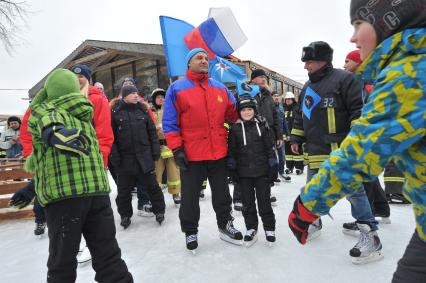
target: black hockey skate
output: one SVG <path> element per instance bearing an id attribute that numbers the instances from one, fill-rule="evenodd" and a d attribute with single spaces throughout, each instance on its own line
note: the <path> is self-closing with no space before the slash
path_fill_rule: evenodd
<path id="1" fill-rule="evenodd" d="M 36 223 L 36 226 L 34 232 L 35 236 L 41 237 L 45 232 L 46 223 Z"/>
<path id="2" fill-rule="evenodd" d="M 350 223 L 345 223 L 343 224 L 343 228 L 342 232 L 347 235 L 357 237 L 360 235 L 360 232 L 356 222 L 348 222 Z"/>
<path id="3" fill-rule="evenodd" d="M 223 227 L 219 228 L 220 235 L 220 239 L 236 245 L 240 245 L 244 244 L 242 242 L 243 238 L 242 233 L 235 228 L 234 228 L 232 220 L 229 220 L 225 226 L 226 227 Z"/>
<path id="4" fill-rule="evenodd" d="M 160 226 L 165 219 L 164 214 L 165 213 L 158 213 L 154 216 L 156 216 L 156 220 L 159 224 Z"/>
<path id="5" fill-rule="evenodd" d="M 271 247 L 276 240 L 275 231 L 265 231 L 266 240 L 267 240 L 269 246 Z"/>
<path id="6" fill-rule="evenodd" d="M 121 220 L 120 225 L 125 229 L 126 229 L 130 226 L 131 222 L 130 217 L 121 217 Z"/>
<path id="7" fill-rule="evenodd" d="M 197 249 L 198 245 L 197 233 L 187 233 L 185 234 L 186 238 L 186 246 L 188 250 L 195 254 L 195 250 Z"/>
<path id="8" fill-rule="evenodd" d="M 253 229 L 249 229 L 246 233 L 244 237 L 244 246 L 247 247 L 251 247 L 257 240 L 257 230 Z"/>

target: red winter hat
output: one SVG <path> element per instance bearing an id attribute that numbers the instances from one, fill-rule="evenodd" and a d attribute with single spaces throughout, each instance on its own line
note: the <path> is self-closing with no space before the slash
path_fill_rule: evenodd
<path id="1" fill-rule="evenodd" d="M 346 55 L 346 59 L 348 59 L 357 63 L 360 64 L 362 63 L 362 61 L 360 57 L 360 52 L 359 50 L 355 50 L 350 52 L 349 52 L 347 56 Z"/>

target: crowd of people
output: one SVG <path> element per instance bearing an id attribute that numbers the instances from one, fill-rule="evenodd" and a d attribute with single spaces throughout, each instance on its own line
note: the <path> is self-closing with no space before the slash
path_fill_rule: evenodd
<path id="1" fill-rule="evenodd" d="M 283 94 L 271 91 L 265 71 L 260 69 L 253 70 L 247 83 L 259 87 L 260 91 L 254 95 L 249 92 L 232 93 L 225 85 L 209 77 L 209 53 L 200 47 L 190 50 L 186 57 L 187 73 L 165 89 L 153 89 L 149 104 L 141 97 L 134 78 L 123 78 L 119 95 L 109 102 L 100 83 L 92 84 L 90 67 L 80 64 L 68 69 L 57 69 L 49 75 L 43 87 L 32 100 L 22 122 L 18 117 L 9 117 L 6 130 L 0 135 L 0 147 L 7 150 L 7 157 L 26 157 L 26 168 L 34 177 L 28 186 L 15 193 L 10 204 L 19 208 L 26 207 L 35 197 L 36 235 L 44 234 L 46 224 L 50 234 L 47 282 L 75 282 L 77 262 L 92 260 L 98 282 L 133 282 L 132 276 L 121 257 L 109 195 L 108 169 L 117 186 L 116 203 L 121 225 L 125 230 L 130 226 L 133 214 L 132 193 L 136 189 L 139 216 L 153 216 L 160 226 L 166 220 L 163 188 L 167 188 L 179 210 L 179 218 L 187 249 L 195 253 L 198 246 L 200 204 L 208 180 L 220 238 L 230 243 L 250 247 L 258 240 L 260 215 L 266 240 L 271 246 L 276 240 L 276 217 L 273 210 L 278 201 L 271 191 L 276 182 L 291 181 L 290 174 L 307 174 L 306 186 L 302 189 L 288 218 L 290 229 L 301 244 L 319 237 L 322 227 L 321 219 L 340 198 L 347 197 L 354 220 L 343 224 L 343 232 L 359 239 L 349 253 L 354 264 L 361 264 L 383 259 L 382 243 L 378 234 L 379 223 L 391 223 L 389 202 L 412 203 L 417 223 L 416 230 L 394 275 L 393 282 L 426 282 L 426 189 L 425 185 L 426 115 L 426 15 L 418 12 L 426 8 L 425 0 L 396 1 L 391 5 L 386 1 L 351 0 L 350 16 L 355 31 L 351 39 L 359 49 L 348 53 L 342 70 L 333 66 L 333 48 L 325 41 L 315 41 L 303 47 L 301 59 L 309 77 L 298 97 L 290 91 Z M 233 225 L 232 209 L 242 211 L 246 229 L 242 232 Z M 85 252 L 79 257 L 81 235 L 85 241 Z M 385 191 L 377 178 L 384 171 Z M 233 195 L 230 194 L 229 183 L 233 183 Z"/>

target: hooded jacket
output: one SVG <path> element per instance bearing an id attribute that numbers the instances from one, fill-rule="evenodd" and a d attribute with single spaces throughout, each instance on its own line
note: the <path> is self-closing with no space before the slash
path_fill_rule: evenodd
<path id="1" fill-rule="evenodd" d="M 271 137 L 274 141 L 282 138 L 282 120 L 279 119 L 279 114 L 278 114 L 273 100 L 270 91 L 265 88 L 261 88 L 261 92 L 254 97 L 256 99 L 258 107 L 258 113 L 265 118 L 269 126 L 272 131 Z"/>
<path id="2" fill-rule="evenodd" d="M 360 119 L 355 122 L 350 132 L 337 151 L 333 152 L 328 160 L 322 164 L 318 174 L 306 186 L 301 195 L 301 199 L 306 208 L 316 214 L 327 214 L 331 207 L 340 199 L 354 192 L 361 186 L 361 182 L 370 182 L 380 175 L 391 157 L 407 179 L 402 193 L 413 205 L 417 231 L 421 239 L 426 242 L 426 114 L 426 28 L 404 30 L 395 34 L 382 42 L 369 56 L 358 69 L 357 74 L 366 83 L 374 83 L 374 88 L 362 111 Z"/>
<path id="3" fill-rule="evenodd" d="M 221 83 L 212 79 L 209 79 L 207 74 L 197 74 L 188 70 L 185 78 L 176 81 L 168 88 L 165 99 L 163 121 L 163 129 L 166 139 L 168 147 L 173 150 L 182 147 L 189 161 L 216 160 L 226 157 L 227 153 L 227 132 L 224 126 L 225 121 L 235 122 L 237 119 L 236 102 L 234 97 L 230 91 Z"/>
<path id="4" fill-rule="evenodd" d="M 35 189 L 39 202 L 43 206 L 63 199 L 93 195 L 107 195 L 110 190 L 107 176 L 95 131 L 92 125 L 93 108 L 89 100 L 80 94 L 78 81 L 76 77 L 71 71 L 63 69 L 57 69 L 50 74 L 46 81 L 43 89 L 37 94 L 38 98 L 31 104 L 31 114 L 29 120 L 29 128 L 33 141 L 33 153 L 31 157 L 34 171 Z M 91 143 L 88 148 L 89 154 L 76 157 L 69 156 L 52 146 L 46 144 L 42 138 L 43 131 L 47 128 L 55 125 L 70 129 L 74 128 L 83 131 Z"/>

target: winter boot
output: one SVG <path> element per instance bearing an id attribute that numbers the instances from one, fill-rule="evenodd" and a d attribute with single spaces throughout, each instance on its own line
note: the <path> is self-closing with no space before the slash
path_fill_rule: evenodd
<path id="1" fill-rule="evenodd" d="M 125 229 L 126 229 L 130 226 L 131 222 L 130 217 L 128 217 L 124 216 L 126 217 L 121 217 L 121 220 L 120 225 Z"/>
<path id="2" fill-rule="evenodd" d="M 265 231 L 265 233 L 266 239 L 270 247 L 271 245 L 272 247 L 272 244 L 276 241 L 275 232 L 276 231 Z"/>
<path id="3" fill-rule="evenodd" d="M 307 241 L 310 241 L 320 236 L 321 234 L 322 225 L 322 221 L 320 217 L 319 219 L 314 222 L 309 226 L 308 230 L 308 234 Z"/>
<path id="4" fill-rule="evenodd" d="M 153 217 L 154 215 L 153 211 L 152 210 L 152 205 L 150 204 L 145 204 L 141 206 L 138 205 L 138 216 L 147 217 Z"/>
<path id="5" fill-rule="evenodd" d="M 181 198 L 179 193 L 175 194 L 172 195 L 173 199 L 174 202 L 176 206 L 180 205 L 181 201 Z"/>
<path id="6" fill-rule="evenodd" d="M 343 226 L 343 233 L 350 236 L 358 237 L 360 234 L 360 232 L 356 222 L 350 222 L 348 223 L 344 223 Z"/>
<path id="7" fill-rule="evenodd" d="M 244 246 L 247 247 L 251 247 L 257 240 L 257 230 L 253 229 L 249 229 L 246 233 L 244 237 Z"/>
<path id="8" fill-rule="evenodd" d="M 87 247 L 88 246 L 85 246 L 81 254 L 78 256 L 77 260 L 79 264 L 85 263 L 91 261 L 92 258 L 89 250 Z"/>
<path id="9" fill-rule="evenodd" d="M 195 254 L 195 250 L 198 246 L 198 244 L 197 233 L 187 233 L 185 234 L 186 238 L 186 245 L 187 249 L 191 251 Z"/>
<path id="10" fill-rule="evenodd" d="M 40 236 L 44 234 L 45 232 L 46 223 L 42 222 L 44 223 L 36 223 L 36 226 L 34 232 L 35 236 Z"/>
<path id="11" fill-rule="evenodd" d="M 352 258 L 352 263 L 357 264 L 363 264 L 379 260 L 383 258 L 382 247 L 377 231 L 372 231 L 370 226 L 367 224 L 356 223 L 360 231 L 360 236 L 358 242 L 350 251 L 350 255 Z"/>
<path id="12" fill-rule="evenodd" d="M 303 170 L 297 169 L 296 170 L 296 174 L 299 175 L 303 174 Z"/>
<path id="13" fill-rule="evenodd" d="M 234 210 L 236 211 L 240 211 L 240 213 L 243 209 L 243 207 L 242 203 L 237 201 L 237 202 L 234 203 Z"/>
<path id="14" fill-rule="evenodd" d="M 164 215 L 164 213 L 158 213 L 154 216 L 156 216 L 156 221 L 161 225 L 165 218 Z"/>
<path id="15" fill-rule="evenodd" d="M 220 235 L 220 239 L 236 245 L 240 245 L 244 244 L 242 242 L 243 238 L 242 233 L 235 228 L 234 228 L 232 220 L 229 220 L 225 226 L 226 227 L 220 227 L 219 229 Z"/>

